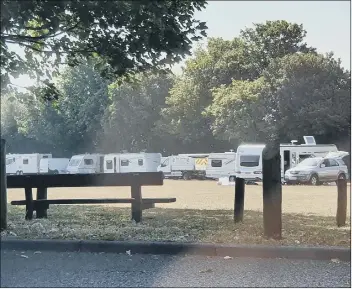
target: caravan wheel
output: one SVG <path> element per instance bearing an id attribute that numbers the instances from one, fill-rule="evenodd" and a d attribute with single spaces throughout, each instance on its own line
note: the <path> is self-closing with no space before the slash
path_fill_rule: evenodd
<path id="1" fill-rule="evenodd" d="M 235 176 L 230 176 L 229 178 L 229 182 L 235 182 L 236 178 Z"/>
<path id="2" fill-rule="evenodd" d="M 186 180 L 190 180 L 191 178 L 191 174 L 187 172 L 183 173 L 183 179 Z"/>
<path id="3" fill-rule="evenodd" d="M 16 175 L 20 175 L 20 171 L 16 171 Z"/>

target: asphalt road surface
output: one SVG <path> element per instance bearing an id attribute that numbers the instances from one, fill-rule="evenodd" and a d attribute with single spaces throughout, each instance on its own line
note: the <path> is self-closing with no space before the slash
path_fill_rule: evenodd
<path id="1" fill-rule="evenodd" d="M 337 260 L 327 261 L 294 260 L 276 259 L 260 259 L 240 258 L 228 259 L 221 257 L 189 256 L 140 255 L 68 252 L 62 253 L 54 252 L 14 251 L 5 251 L 1 250 L 1 287 L 351 287 L 351 264 Z"/>

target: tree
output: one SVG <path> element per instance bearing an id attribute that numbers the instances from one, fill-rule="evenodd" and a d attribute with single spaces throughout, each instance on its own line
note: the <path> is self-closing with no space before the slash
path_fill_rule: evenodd
<path id="1" fill-rule="evenodd" d="M 255 141 L 267 139 L 268 136 L 277 137 L 284 143 L 293 139 L 299 139 L 304 135 L 313 135 L 328 143 L 333 143 L 340 139 L 350 138 L 350 108 L 351 104 L 350 91 L 350 74 L 342 69 L 339 61 L 334 60 L 330 54 L 326 56 L 309 53 L 307 54 L 294 54 L 272 60 L 262 77 L 254 82 L 242 81 L 234 81 L 230 87 L 222 87 L 214 91 L 214 100 L 212 105 L 207 109 L 207 113 L 212 115 L 215 120 L 212 128 L 214 133 L 223 138 L 237 139 L 241 141 Z"/>
<path id="2" fill-rule="evenodd" d="M 220 38 L 210 38 L 205 48 L 198 48 L 193 58 L 187 61 L 183 74 L 173 87 L 167 100 L 167 107 L 162 110 L 162 117 L 160 129 L 165 132 L 169 132 L 188 144 L 194 143 L 198 148 L 202 144 L 209 143 L 209 150 L 212 146 L 221 147 L 228 147 L 237 144 L 233 137 L 221 137 L 221 142 L 214 140 L 211 127 L 214 121 L 213 114 L 205 112 L 206 108 L 213 102 L 212 90 L 222 85 L 230 85 L 232 81 L 241 80 L 256 81 L 267 67 L 272 59 L 280 58 L 288 54 L 303 53 L 315 50 L 307 47 L 303 41 L 306 34 L 302 26 L 284 21 L 268 21 L 263 24 L 254 24 L 254 28 L 247 28 L 241 32 L 241 36 L 230 40 L 224 40 Z M 226 140 L 233 140 L 231 145 Z"/>
<path id="3" fill-rule="evenodd" d="M 108 84 L 93 67 L 93 63 L 89 62 L 73 68 L 69 68 L 64 71 L 57 81 L 57 85 L 60 96 L 58 100 L 43 100 L 42 94 L 47 92 L 39 88 L 33 89 L 31 94 L 23 100 L 25 108 L 19 119 L 20 128 L 23 133 L 37 140 L 50 145 L 54 151 L 60 154 L 69 156 L 76 153 L 89 152 L 95 151 L 98 147 L 98 133 L 102 130 L 101 121 L 108 103 Z"/>
<path id="4" fill-rule="evenodd" d="M 191 50 L 191 40 L 197 40 L 206 35 L 205 31 L 206 27 L 205 23 L 193 19 L 195 11 L 203 9 L 207 3 L 203 0 L 183 1 L 179 0 L 173 1 L 110 1 L 37 1 L 3 0 L 1 4 L 1 88 L 5 89 L 10 80 L 10 76 L 16 77 L 20 74 L 27 73 L 34 77 L 51 76 L 53 63 L 57 69 L 62 60 L 71 66 L 77 65 L 84 59 L 99 56 L 103 60 L 95 65 L 102 69 L 102 76 L 114 75 L 120 76 L 153 68 L 162 69 L 168 64 L 179 61 Z M 14 44 L 23 47 L 26 55 L 22 56 L 8 47 Z"/>
<path id="5" fill-rule="evenodd" d="M 255 79 L 259 77 L 263 71 L 267 68 L 272 59 L 281 58 L 286 55 L 298 53 L 315 53 L 316 49 L 308 46 L 304 41 L 307 33 L 303 28 L 302 24 L 291 23 L 284 20 L 278 20 L 276 21 L 267 21 L 264 23 L 255 23 L 253 28 L 247 28 L 241 30 L 240 37 L 246 44 L 245 51 L 245 56 L 249 62 L 251 74 L 251 79 Z"/>
<path id="6" fill-rule="evenodd" d="M 132 152 L 138 152 L 144 150 L 155 152 L 163 151 L 165 149 L 163 141 L 157 133 L 154 133 L 155 123 L 160 119 L 160 110 L 165 104 L 165 100 L 173 83 L 173 79 L 172 75 L 166 74 L 157 74 L 147 73 L 137 75 L 137 82 L 120 84 L 116 81 L 109 86 L 109 90 L 110 104 L 106 112 L 104 120 L 104 132 L 100 139 L 100 143 L 104 151 L 117 152 L 124 150 Z"/>

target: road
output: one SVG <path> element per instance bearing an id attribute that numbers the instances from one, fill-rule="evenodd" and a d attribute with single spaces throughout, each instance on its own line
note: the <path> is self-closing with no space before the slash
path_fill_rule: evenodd
<path id="1" fill-rule="evenodd" d="M 293 260 L 277 259 L 258 259 L 242 258 L 226 259 L 222 257 L 189 256 L 141 255 L 71 252 L 58 253 L 60 252 L 8 251 L 1 250 L 1 287 L 351 287 L 351 264 L 336 260 L 330 261 Z"/>

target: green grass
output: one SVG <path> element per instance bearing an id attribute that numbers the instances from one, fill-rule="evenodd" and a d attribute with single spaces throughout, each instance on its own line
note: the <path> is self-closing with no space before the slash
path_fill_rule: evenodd
<path id="1" fill-rule="evenodd" d="M 263 220 L 261 212 L 253 211 L 244 211 L 244 222 L 240 224 L 233 224 L 233 212 L 228 210 L 195 210 L 173 209 L 150 209 L 143 212 L 143 223 L 137 224 L 130 220 L 131 208 L 125 208 L 98 206 L 51 206 L 48 212 L 48 219 L 34 219 L 30 221 L 24 221 L 25 211 L 23 207 L 9 206 L 9 226 L 8 231 L 2 233 L 2 238 L 12 237 L 24 239 L 68 239 L 91 240 L 129 240 L 195 242 L 250 244 L 295 245 L 327 245 L 349 247 L 351 242 L 350 225 L 338 229 L 334 217 L 325 217 L 312 215 L 290 214 L 283 214 L 283 239 L 278 241 L 270 240 L 263 237 Z"/>

